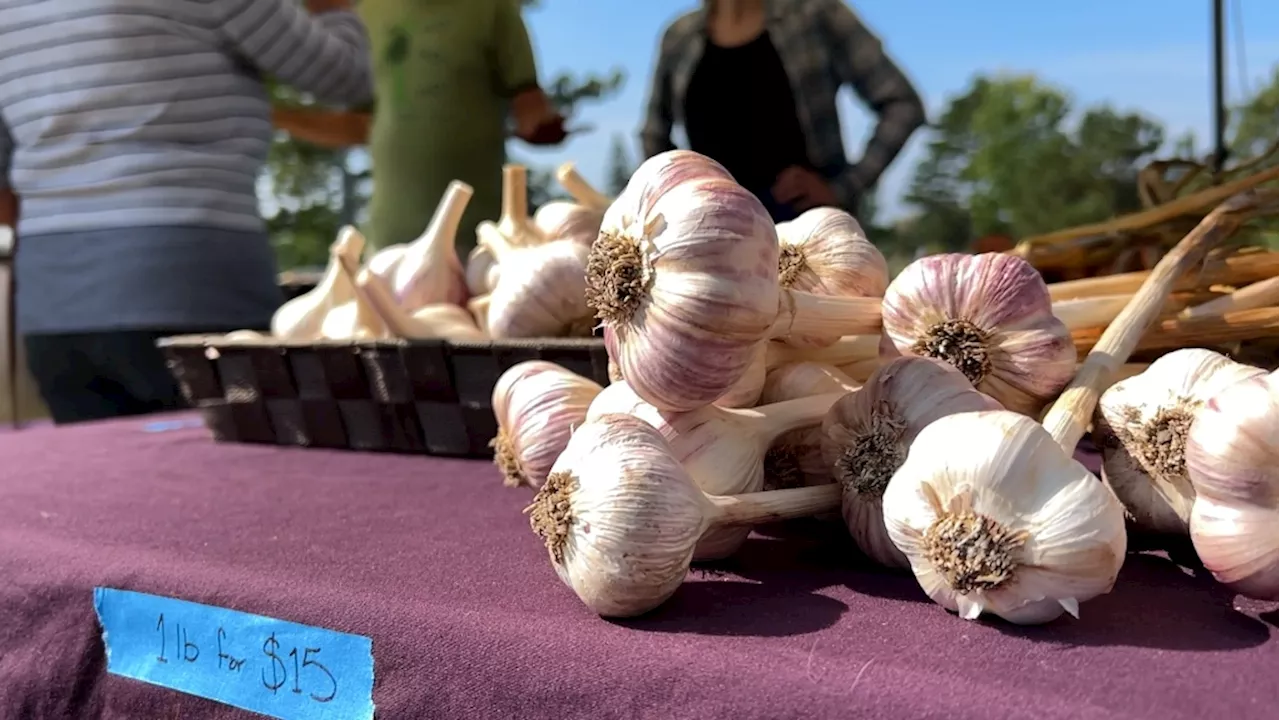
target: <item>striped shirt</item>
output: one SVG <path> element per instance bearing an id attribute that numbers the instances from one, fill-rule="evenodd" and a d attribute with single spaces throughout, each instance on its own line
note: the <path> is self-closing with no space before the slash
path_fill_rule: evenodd
<path id="1" fill-rule="evenodd" d="M 270 292 L 260 279 L 274 272 L 256 196 L 256 182 L 266 160 L 272 129 L 263 75 L 269 75 L 325 102 L 360 105 L 371 101 L 372 81 L 365 28 L 351 11 L 308 14 L 297 0 L 0 0 L 0 185 L 9 184 L 21 200 L 18 234 L 19 315 L 25 331 L 57 332 L 195 322 L 236 323 L 265 315 Z M 75 319 L 50 306 L 110 286 L 141 281 L 142 265 L 150 269 L 216 267 L 227 264 L 229 253 L 255 265 L 241 270 L 256 279 L 253 286 L 220 289 L 204 282 L 206 292 L 191 292 L 192 277 L 155 278 L 129 302 L 116 287 L 109 295 L 127 306 L 91 307 L 90 319 Z M 146 230 L 120 234 L 118 247 L 98 248 L 113 230 Z M 142 263 L 118 256 L 126 250 L 157 255 Z M 231 292 L 255 296 L 253 301 L 228 297 Z M 64 277 L 88 269 L 88 278 Z M 30 295 L 41 282 L 54 285 Z M 225 307 L 195 308 L 195 302 Z"/>
<path id="2" fill-rule="evenodd" d="M 766 0 L 766 29 L 781 59 L 794 91 L 797 115 L 805 134 L 809 161 L 829 181 L 842 207 L 856 213 L 859 198 L 872 188 L 915 131 L 926 122 L 923 104 L 909 80 L 885 53 L 881 42 L 842 0 Z M 671 136 L 674 124 L 683 124 L 684 98 L 705 46 L 706 5 L 671 22 L 662 36 L 640 140 L 646 158 L 675 147 Z M 836 102 L 837 91 L 848 84 L 880 118 L 858 162 L 848 162 Z"/>

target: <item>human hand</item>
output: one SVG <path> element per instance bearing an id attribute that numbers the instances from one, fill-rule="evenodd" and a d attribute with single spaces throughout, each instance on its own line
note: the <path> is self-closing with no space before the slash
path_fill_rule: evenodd
<path id="1" fill-rule="evenodd" d="M 838 207 L 838 201 L 829 183 L 818 174 L 798 166 L 790 166 L 781 172 L 773 185 L 772 192 L 776 201 L 787 204 L 800 211 L 825 206 Z"/>
<path id="2" fill-rule="evenodd" d="M 517 93 L 512 99 L 511 110 L 515 123 L 514 135 L 527 142 L 537 145 L 557 144 L 565 139 L 564 119 L 553 107 L 543 91 L 537 87 Z"/>

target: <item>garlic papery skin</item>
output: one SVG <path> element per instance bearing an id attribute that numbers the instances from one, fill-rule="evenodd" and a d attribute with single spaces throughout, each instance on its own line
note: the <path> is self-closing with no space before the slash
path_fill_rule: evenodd
<path id="1" fill-rule="evenodd" d="M 762 490 L 764 481 L 764 458 L 768 449 L 780 435 L 799 428 L 818 425 L 830 406 L 842 393 L 831 393 L 749 409 L 730 410 L 711 405 L 691 411 L 679 412 L 659 410 L 639 397 L 626 381 L 613 383 L 598 395 L 588 411 L 588 420 L 607 414 L 621 413 L 638 417 L 657 429 L 670 444 L 672 452 L 701 490 L 714 495 L 734 495 Z M 708 532 L 698 545 L 695 560 L 722 559 L 736 551 L 749 534 L 749 528 L 731 527 Z"/>
<path id="2" fill-rule="evenodd" d="M 729 497 L 709 496 L 697 488 L 660 433 L 642 420 L 628 415 L 605 414 L 578 427 L 527 510 L 533 531 L 543 539 L 554 570 L 590 610 L 604 617 L 635 617 L 656 608 L 676 591 L 688 572 L 696 543 L 707 529 L 729 524 L 744 526 L 817 514 L 838 505 L 837 488 L 806 488 Z"/>
<path id="3" fill-rule="evenodd" d="M 959 369 L 978 389 L 997 400 L 1004 408 L 1033 416 L 1065 387 L 1075 373 L 1077 355 L 1069 330 L 1053 313 L 1047 288 L 1039 273 L 1028 262 L 1012 255 L 991 253 L 979 255 L 945 254 L 926 257 L 909 264 L 890 284 L 885 294 L 883 308 L 884 332 L 898 353 L 942 359 Z"/>
<path id="4" fill-rule="evenodd" d="M 585 207 L 602 213 L 613 203 L 613 199 L 607 197 L 599 192 L 586 181 L 578 172 L 574 163 L 568 162 L 562 164 L 557 168 L 556 177 L 560 185 L 580 204 Z"/>
<path id="5" fill-rule="evenodd" d="M 917 436 L 930 423 L 952 414 L 1001 409 L 996 401 L 974 389 L 965 377 L 948 364 L 930 358 L 900 357 L 890 361 L 873 372 L 862 388 L 843 397 L 834 404 L 823 420 L 821 446 L 823 457 L 834 479 L 842 488 L 842 515 L 855 543 L 872 560 L 887 567 L 908 568 L 907 558 L 893 544 L 884 526 L 883 495 L 893 475 L 903 463 Z"/>
<path id="6" fill-rule="evenodd" d="M 1114 384 L 1101 395 L 1094 417 L 1094 440 L 1102 455 L 1102 477 L 1122 501 L 1139 529 L 1156 533 L 1186 535 L 1195 491 L 1187 471 L 1185 452 L 1187 435 L 1197 411 L 1219 391 L 1240 380 L 1265 374 L 1263 370 L 1236 362 L 1213 351 L 1198 348 L 1178 350 L 1159 358 L 1140 374 Z"/>
<path id="7" fill-rule="evenodd" d="M 577 203 L 561 201 L 552 201 L 541 206 L 535 213 L 533 219 L 534 225 L 547 240 L 569 240 L 590 246 L 598 235 L 603 218 L 603 209 L 596 210 Z"/>
<path id="8" fill-rule="evenodd" d="M 1051 434 L 1029 417 L 1006 411 L 948 414 L 921 429 L 883 495 L 884 523 L 891 541 L 905 556 L 919 584 L 932 600 L 970 620 L 986 612 L 1020 625 L 1048 622 L 1066 612 L 1078 617 L 1078 604 L 1112 589 L 1126 551 L 1123 506 L 1081 463 L 1064 453 Z"/>
<path id="9" fill-rule="evenodd" d="M 494 388 L 491 400 L 499 430 L 491 445 L 495 451 L 494 463 L 502 473 L 505 485 L 512 487 L 526 486 L 536 488 L 542 485 L 556 459 L 566 448 L 574 428 L 585 420 L 588 407 L 602 389 L 596 383 L 552 363 L 544 361 L 526 361 L 512 366 L 500 376 Z"/>
<path id="10" fill-rule="evenodd" d="M 816 362 L 805 361 L 786 364 L 769 371 L 761 395 L 760 402 L 766 404 L 798 399 L 826 393 L 850 392 L 861 387 L 854 380 L 832 366 Z"/>
<path id="11" fill-rule="evenodd" d="M 465 210 L 474 192 L 468 184 L 455 180 L 449 184 L 427 227 L 421 236 L 405 246 L 394 266 L 394 272 L 378 275 L 387 281 L 397 303 L 410 312 L 427 305 L 441 303 L 464 304 L 468 296 L 465 273 L 456 251 L 456 236 Z M 371 263 L 370 270 L 377 273 Z"/>
<path id="12" fill-rule="evenodd" d="M 492 251 L 504 269 L 489 299 L 487 331 L 494 338 L 530 338 L 563 336 L 572 332 L 589 335 L 592 322 L 591 309 L 587 306 L 585 272 L 590 249 L 580 244 L 564 239 L 524 248 L 513 248 L 489 223 L 481 223 L 477 230 L 481 242 Z"/>
<path id="13" fill-rule="evenodd" d="M 1277 416 L 1280 411 L 1280 375 L 1276 372 L 1237 381 L 1218 392 L 1198 411 L 1189 431 L 1186 447 L 1186 464 L 1196 495 L 1190 514 L 1190 537 L 1201 560 L 1220 582 L 1247 596 L 1270 601 L 1277 600 L 1280 547 L 1277 505 L 1280 453 L 1277 446 L 1279 431 Z"/>
<path id="14" fill-rule="evenodd" d="M 860 225 L 850 214 L 834 208 L 824 207 L 807 210 L 794 220 L 776 225 L 780 244 L 779 281 L 782 288 L 835 297 L 882 297 L 889 281 L 887 264 L 882 254 L 867 239 Z M 788 342 L 802 346 L 822 346 L 824 342 L 810 343 L 801 338 L 791 338 Z"/>
<path id="15" fill-rule="evenodd" d="M 270 325 L 271 335 L 282 340 L 309 341 L 326 336 L 323 329 L 327 318 L 334 309 L 351 303 L 354 299 L 355 290 L 350 277 L 339 258 L 345 257 L 357 263 L 364 248 L 364 239 L 362 235 L 342 232 L 331 246 L 330 255 L 325 274 L 315 288 L 283 304 L 273 315 Z M 352 307 L 343 313 L 354 317 L 356 308 Z M 335 321 L 329 329 L 340 328 L 343 323 Z"/>
<path id="16" fill-rule="evenodd" d="M 486 294 L 481 296 L 474 297 L 469 300 L 467 304 L 467 309 L 477 327 L 488 337 L 488 313 L 490 302 L 490 295 Z"/>

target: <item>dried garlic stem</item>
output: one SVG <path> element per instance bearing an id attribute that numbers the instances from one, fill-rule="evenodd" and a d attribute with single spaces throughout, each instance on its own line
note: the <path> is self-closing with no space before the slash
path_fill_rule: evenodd
<path id="1" fill-rule="evenodd" d="M 566 162 L 559 167 L 556 172 L 557 180 L 576 201 L 585 206 L 600 211 L 604 211 L 612 204 L 612 200 L 599 192 L 579 174 L 573 162 Z"/>
<path id="2" fill-rule="evenodd" d="M 1075 376 L 1045 417 L 1044 426 L 1068 455 L 1074 451 L 1084 432 L 1102 391 L 1109 386 L 1111 378 L 1134 350 L 1143 334 L 1156 319 L 1178 279 L 1200 262 L 1208 251 L 1222 242 L 1239 228 L 1241 224 L 1276 204 L 1276 191 L 1251 191 L 1235 196 L 1213 210 L 1156 265 L 1129 304 L 1107 328 Z"/>
<path id="3" fill-rule="evenodd" d="M 524 166 L 516 164 L 508 164 L 503 166 L 502 212 L 496 227 L 513 246 L 525 246 L 539 244 L 545 240 L 533 225 L 528 210 L 528 197 L 527 170 Z"/>
<path id="4" fill-rule="evenodd" d="M 784 289 L 780 294 L 778 317 L 767 335 L 773 338 L 785 338 L 789 336 L 820 337 L 826 336 L 838 338 L 845 335 L 855 335 L 879 332 L 881 325 L 881 298 L 856 298 L 824 296 Z"/>
<path id="5" fill-rule="evenodd" d="M 836 366 L 879 357 L 880 336 L 871 334 L 854 334 L 850 333 L 833 344 L 822 348 L 797 348 L 778 342 L 771 342 L 767 345 L 765 357 L 766 369 L 772 369 L 788 363 L 804 361 L 819 362 Z"/>
<path id="6" fill-rule="evenodd" d="M 1179 314 L 1179 318 L 1190 318 L 1214 316 L 1231 312 L 1276 306 L 1280 289 L 1280 277 L 1273 277 L 1241 288 L 1229 294 L 1194 307 L 1188 308 Z"/>
<path id="7" fill-rule="evenodd" d="M 1280 254 L 1275 252 L 1242 252 L 1209 261 L 1203 269 L 1197 269 L 1178 279 L 1175 285 L 1176 291 L 1188 291 L 1215 285 L 1244 285 L 1267 279 L 1276 275 Z M 1099 296 L 1130 294 L 1136 291 L 1150 275 L 1149 271 L 1127 273 L 1053 283 L 1048 285 L 1050 296 L 1054 302 Z"/>
<path id="8" fill-rule="evenodd" d="M 841 495 L 841 488 L 834 484 L 819 486 L 766 491 L 733 496 L 707 496 L 715 510 L 710 518 L 712 526 L 747 525 L 756 525 L 812 516 L 838 508 Z"/>

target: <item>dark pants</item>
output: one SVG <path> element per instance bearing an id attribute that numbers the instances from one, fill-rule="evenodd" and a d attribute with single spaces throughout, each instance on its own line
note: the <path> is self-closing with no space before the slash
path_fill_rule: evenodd
<path id="1" fill-rule="evenodd" d="M 163 355 L 155 345 L 156 339 L 183 333 L 146 331 L 119 331 L 113 332 L 66 334 L 36 334 L 23 336 L 28 365 L 41 395 L 57 425 L 181 409 L 185 405 L 178 386 L 168 370 Z"/>

